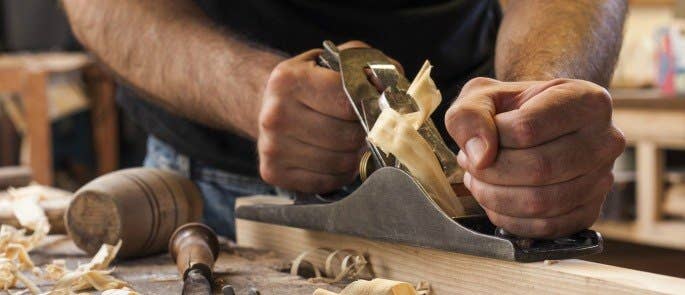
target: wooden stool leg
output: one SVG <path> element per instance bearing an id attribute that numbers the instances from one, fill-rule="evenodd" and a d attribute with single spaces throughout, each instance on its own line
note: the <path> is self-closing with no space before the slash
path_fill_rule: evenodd
<path id="1" fill-rule="evenodd" d="M 91 102 L 91 118 L 94 142 L 94 148 L 97 160 L 97 174 L 101 175 L 118 169 L 119 153 L 119 149 L 118 117 L 114 95 L 115 91 L 115 87 L 113 79 L 96 66 L 94 65 L 85 69 L 84 73 L 86 82 L 89 89 L 89 95 Z"/>
<path id="2" fill-rule="evenodd" d="M 661 199 L 663 187 L 664 152 L 655 143 L 649 142 L 639 142 L 636 146 L 636 164 L 637 177 L 636 202 L 637 224 L 641 227 L 650 227 L 661 218 Z"/>
<path id="3" fill-rule="evenodd" d="M 35 180 L 40 184 L 49 185 L 53 185 L 53 170 L 52 147 L 50 124 L 50 120 L 48 111 L 47 86 L 47 75 L 43 72 L 32 72 L 27 74 L 24 87 L 20 94 L 22 98 L 24 107 L 27 126 L 26 135 L 30 146 L 29 150 L 29 165 L 33 171 Z"/>

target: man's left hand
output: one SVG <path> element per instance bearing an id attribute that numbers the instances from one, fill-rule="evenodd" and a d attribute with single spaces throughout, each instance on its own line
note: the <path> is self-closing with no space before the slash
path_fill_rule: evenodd
<path id="1" fill-rule="evenodd" d="M 622 134 L 612 123 L 612 104 L 610 95 L 603 87 L 587 81 L 564 79 L 528 82 L 503 82 L 486 78 L 475 78 L 465 85 L 456 101 L 446 114 L 446 128 L 461 148 L 457 162 L 467 170 L 463 182 L 484 209 L 492 222 L 512 233 L 523 237 L 550 238 L 568 235 L 591 226 L 598 217 L 603 202 L 613 183 L 612 167 L 615 159 L 624 151 L 625 140 Z"/>

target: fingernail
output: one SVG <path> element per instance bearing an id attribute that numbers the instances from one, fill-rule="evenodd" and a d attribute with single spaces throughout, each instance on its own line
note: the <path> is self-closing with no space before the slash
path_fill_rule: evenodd
<path id="1" fill-rule="evenodd" d="M 466 154 L 463 150 L 458 152 L 457 159 L 458 164 L 463 168 L 467 168 L 468 163 L 468 159 Z"/>
<path id="2" fill-rule="evenodd" d="M 470 189 L 472 177 L 470 174 L 471 173 L 466 172 L 463 177 L 463 182 L 465 186 L 469 189 Z"/>
<path id="3" fill-rule="evenodd" d="M 468 140 L 465 145 L 465 150 L 468 157 L 472 165 L 477 165 L 481 161 L 483 156 L 485 152 L 485 144 L 482 139 L 478 137 L 475 137 Z"/>

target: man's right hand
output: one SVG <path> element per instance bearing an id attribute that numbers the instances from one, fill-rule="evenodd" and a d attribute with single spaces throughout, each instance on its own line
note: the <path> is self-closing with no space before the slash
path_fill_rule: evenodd
<path id="1" fill-rule="evenodd" d="M 351 105 L 342 87 L 340 73 L 318 66 L 315 61 L 322 50 L 315 49 L 282 62 L 273 70 L 268 81 L 259 118 L 258 150 L 260 159 L 260 175 L 266 182 L 285 189 L 308 193 L 323 193 L 332 191 L 354 180 L 361 155 L 365 148 L 365 134 Z M 340 49 L 369 46 L 361 42 L 352 41 L 339 46 Z"/>

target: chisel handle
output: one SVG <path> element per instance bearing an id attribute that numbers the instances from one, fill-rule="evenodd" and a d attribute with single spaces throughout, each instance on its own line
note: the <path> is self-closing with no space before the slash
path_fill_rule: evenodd
<path id="1" fill-rule="evenodd" d="M 218 257 L 219 245 L 217 237 L 214 231 L 206 225 L 199 223 L 188 223 L 178 228 L 172 235 L 169 244 L 169 251 L 177 266 L 179 272 L 185 280 L 189 272 L 196 269 L 202 272 L 206 279 L 212 280 L 212 270 L 214 263 Z"/>
<path id="2" fill-rule="evenodd" d="M 6 188 L 11 187 L 22 187 L 28 185 L 31 181 L 33 177 L 32 171 L 29 167 L 17 166 L 12 166 L 10 167 L 4 167 L 0 168 L 0 190 L 8 189 Z"/>

